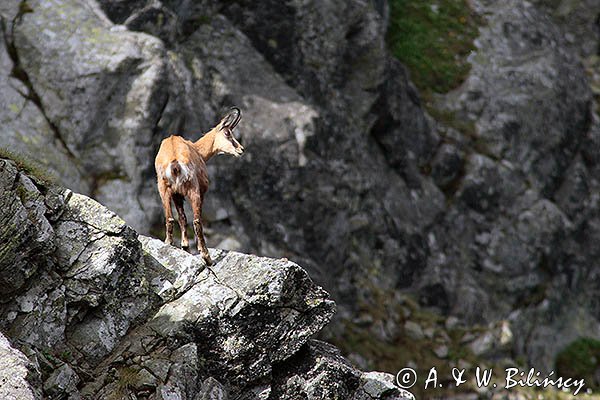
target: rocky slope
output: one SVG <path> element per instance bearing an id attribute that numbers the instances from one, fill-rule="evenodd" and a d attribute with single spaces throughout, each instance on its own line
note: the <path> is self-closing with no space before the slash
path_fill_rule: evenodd
<path id="1" fill-rule="evenodd" d="M 211 251 L 216 264 L 209 268 L 197 257 L 153 239 L 137 235 L 121 218 L 88 197 L 54 186 L 24 172 L 11 160 L 0 158 L 0 239 L 1 319 L 0 350 L 3 362 L 0 393 L 4 399 L 78 398 L 95 399 L 291 399 L 304 398 L 401 399 L 390 374 L 361 372 L 344 359 L 333 346 L 309 338 L 328 323 L 335 311 L 335 304 L 324 290 L 314 284 L 304 270 L 286 259 L 270 259 L 219 250 Z"/>
<path id="2" fill-rule="evenodd" d="M 398 309 L 399 291 L 414 297 L 421 306 L 445 316 L 457 317 L 460 325 L 508 323 L 515 339 L 501 353 L 522 358 L 539 368 L 552 368 L 556 352 L 580 336 L 600 337 L 600 311 L 597 300 L 600 227 L 598 184 L 600 125 L 597 113 L 598 79 L 598 0 L 469 2 L 482 21 L 474 52 L 469 58 L 472 68 L 463 85 L 451 93 L 433 97 L 427 114 L 404 66 L 389 55 L 384 42 L 389 7 L 386 1 L 204 1 L 34 0 L 8 0 L 0 3 L 0 13 L 5 17 L 4 48 L 0 48 L 0 144 L 33 156 L 70 188 L 98 199 L 144 234 L 162 223 L 151 163 L 159 141 L 171 131 L 193 138 L 216 122 L 222 109 L 234 103 L 245 111 L 239 130 L 247 154 L 240 160 L 218 159 L 210 164 L 211 188 L 205 209 L 210 245 L 275 257 L 287 257 L 305 265 L 316 281 L 330 291 L 339 306 L 338 316 L 325 336 L 340 338 L 352 327 L 359 339 L 398 347 L 407 333 L 404 314 Z M 146 310 L 119 311 L 111 318 L 123 327 Z M 25 268 L 4 290 L 15 294 L 32 271 Z M 99 301 L 96 294 L 83 294 L 75 303 Z M 359 353 L 370 346 L 359 348 L 347 341 L 345 351 Z M 39 252 L 53 253 L 44 240 L 37 240 Z M 30 236 L 44 238 L 45 228 L 38 225 Z M 362 354 L 367 363 L 376 361 L 371 354 Z M 118 253 L 115 257 L 134 257 L 138 254 Z M 117 240 L 110 235 L 98 241 Z"/>

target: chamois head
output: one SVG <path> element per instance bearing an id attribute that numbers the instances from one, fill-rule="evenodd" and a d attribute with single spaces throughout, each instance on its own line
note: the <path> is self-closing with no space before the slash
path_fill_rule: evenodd
<path id="1" fill-rule="evenodd" d="M 232 107 L 231 111 L 223 118 L 215 128 L 216 132 L 213 147 L 219 154 L 229 154 L 238 157 L 242 155 L 244 151 L 244 147 L 237 141 L 233 135 L 233 131 L 241 119 L 241 113 L 240 109 L 236 107 Z"/>

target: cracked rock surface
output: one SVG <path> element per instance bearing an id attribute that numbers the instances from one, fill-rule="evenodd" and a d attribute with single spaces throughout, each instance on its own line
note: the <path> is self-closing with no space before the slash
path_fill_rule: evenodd
<path id="1" fill-rule="evenodd" d="M 117 389 L 106 383 L 103 372 L 108 371 L 115 365 L 122 365 L 123 360 L 136 361 L 126 366 L 140 372 L 145 370 L 157 374 L 153 366 L 163 363 L 166 358 L 176 362 L 180 356 L 191 361 L 179 367 L 184 369 L 194 367 L 189 373 L 201 378 L 216 377 L 238 391 L 257 379 L 271 374 L 273 363 L 285 360 L 295 353 L 309 337 L 325 325 L 333 315 L 334 304 L 323 290 L 314 285 L 304 270 L 289 261 L 268 259 L 231 252 L 213 252 L 214 266 L 202 269 L 200 273 L 185 276 L 178 267 L 191 259 L 195 262 L 194 269 L 202 268 L 197 258 L 181 250 L 168 247 L 158 240 L 140 237 L 144 251 L 151 253 L 160 252 L 157 261 L 166 273 L 152 279 L 154 289 L 166 299 L 171 299 L 159 308 L 146 323 L 132 331 L 110 357 L 111 363 L 102 365 L 101 379 L 88 387 L 90 391 L 101 388 L 95 395 L 101 397 Z M 163 377 L 157 383 L 162 385 L 159 390 L 182 393 L 198 390 L 180 377 Z"/>
<path id="2" fill-rule="evenodd" d="M 0 378 L 11 385 L 0 385 L 3 398 L 34 399 L 44 398 L 145 399 L 172 399 L 247 398 L 249 393 L 273 393 L 270 398 L 295 398 L 298 389 L 310 399 L 329 398 L 329 393 L 357 399 L 369 392 L 372 398 L 399 398 L 390 374 L 365 374 L 348 363 L 332 345 L 308 340 L 329 322 L 335 311 L 335 305 L 326 292 L 314 283 L 303 269 L 287 259 L 274 259 L 220 250 L 210 250 L 215 265 L 207 268 L 200 258 L 151 238 L 140 236 L 115 214 L 90 198 L 64 189 L 31 176 L 12 160 L 0 158 L 0 210 L 2 251 L 0 255 L 0 276 L 4 283 L 0 308 L 1 350 L 4 369 Z M 281 370 L 307 382 L 305 387 L 288 387 L 281 379 Z M 311 371 L 326 371 L 327 379 L 317 376 Z"/>

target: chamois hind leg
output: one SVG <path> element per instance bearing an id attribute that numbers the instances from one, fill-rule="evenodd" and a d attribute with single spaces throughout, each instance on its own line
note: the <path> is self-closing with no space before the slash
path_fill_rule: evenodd
<path id="1" fill-rule="evenodd" d="M 207 265 L 211 265 L 212 263 L 206 244 L 203 232 L 202 218 L 201 215 L 202 211 L 203 195 L 204 194 L 196 193 L 189 196 L 194 216 L 194 222 L 193 220 L 194 229 L 197 241 L 198 251 L 201 253 L 204 260 Z"/>
<path id="2" fill-rule="evenodd" d="M 189 242 L 187 232 L 187 221 L 184 209 L 184 197 L 179 194 L 173 194 L 173 201 L 178 215 L 178 219 L 181 235 L 181 245 L 182 249 L 188 250 L 189 246 Z"/>
<path id="3" fill-rule="evenodd" d="M 165 219 L 166 221 L 165 226 L 166 232 L 165 243 L 169 245 L 173 245 L 173 229 L 174 221 L 172 213 L 171 200 L 173 195 L 171 189 L 160 179 L 158 185 L 160 195 L 162 202 L 165 214 Z"/>

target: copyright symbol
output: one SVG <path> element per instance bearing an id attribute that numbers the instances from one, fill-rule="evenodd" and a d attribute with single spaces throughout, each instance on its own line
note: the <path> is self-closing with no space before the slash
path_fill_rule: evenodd
<path id="1" fill-rule="evenodd" d="M 417 374 L 415 370 L 411 368 L 404 368 L 398 372 L 396 376 L 396 382 L 399 387 L 403 389 L 410 389 L 416 384 L 417 380 Z"/>

